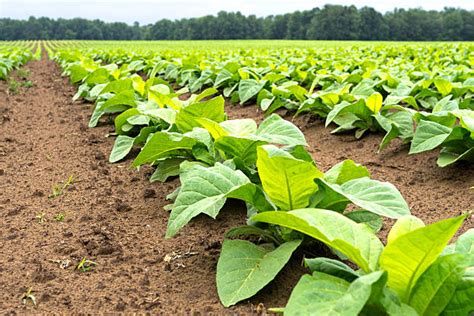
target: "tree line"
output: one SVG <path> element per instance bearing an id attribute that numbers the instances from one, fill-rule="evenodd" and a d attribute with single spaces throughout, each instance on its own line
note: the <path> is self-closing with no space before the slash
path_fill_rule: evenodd
<path id="1" fill-rule="evenodd" d="M 217 39 L 290 39 L 313 40 L 382 40 L 405 41 L 474 41 L 474 11 L 446 7 L 443 11 L 428 11 L 421 9 L 399 9 L 383 14 L 370 7 L 357 8 L 354 6 L 326 5 L 322 8 L 264 17 L 246 16 L 238 12 L 219 12 L 216 16 L 210 15 L 202 17 L 175 20 L 163 19 L 151 24 L 141 26 L 137 21 L 132 25 L 120 22 L 107 23 L 100 20 L 89 20 L 81 18 L 67 19 L 52 19 L 45 17 L 37 18 L 31 17 L 27 20 L 17 20 L 6 18 L 0 19 L 0 40 L 63 40 L 67 39 L 90 40 L 194 40 Z"/>

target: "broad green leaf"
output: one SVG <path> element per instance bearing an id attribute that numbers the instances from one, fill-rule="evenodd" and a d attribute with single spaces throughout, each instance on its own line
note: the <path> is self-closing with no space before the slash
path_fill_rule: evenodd
<path id="1" fill-rule="evenodd" d="M 327 186 L 356 205 L 366 210 L 379 215 L 391 218 L 398 218 L 405 215 L 409 215 L 410 213 L 409 207 L 395 186 L 387 182 L 382 182 L 366 178 L 358 178 L 344 183 L 340 186 L 335 184 L 330 184 L 321 180 L 318 180 L 318 184 L 322 182 Z"/>
<path id="2" fill-rule="evenodd" d="M 214 166 L 208 168 L 198 165 L 194 165 L 181 171 L 180 178 L 182 186 L 174 204 L 169 219 L 166 234 L 166 239 L 173 236 L 194 217 L 202 213 L 214 218 L 216 217 L 226 201 L 228 195 L 237 190 L 246 184 L 250 183 L 249 179 L 240 171 L 231 168 L 219 163 Z"/>
<path id="3" fill-rule="evenodd" d="M 325 173 L 324 178 L 328 183 L 336 184 L 340 185 L 351 180 L 364 177 L 369 177 L 370 174 L 366 167 L 356 163 L 352 160 L 345 160 L 337 164 Z"/>
<path id="4" fill-rule="evenodd" d="M 310 196 L 316 192 L 317 188 L 314 179 L 324 175 L 315 167 L 313 163 L 297 159 L 293 157 L 288 153 L 272 145 L 257 147 L 257 167 L 264 191 L 277 206 L 284 210 L 291 210 L 308 206 Z"/>
<path id="5" fill-rule="evenodd" d="M 346 281 L 351 282 L 360 276 L 358 273 L 341 261 L 322 257 L 317 258 L 313 258 L 311 259 L 305 258 L 304 261 L 305 266 L 312 272 L 320 272 L 334 276 L 345 280 Z"/>
<path id="6" fill-rule="evenodd" d="M 233 158 L 237 157 L 241 158 L 244 163 L 249 166 L 255 164 L 257 157 L 257 147 L 266 144 L 266 142 L 262 141 L 230 136 L 223 136 L 216 140 L 215 147 L 223 152 L 227 158 Z"/>
<path id="7" fill-rule="evenodd" d="M 453 85 L 447 80 L 440 78 L 434 80 L 434 83 L 437 89 L 442 95 L 443 97 L 447 95 L 452 91 L 453 87 Z"/>
<path id="8" fill-rule="evenodd" d="M 366 99 L 366 106 L 374 113 L 378 113 L 382 107 L 383 99 L 382 95 L 380 93 L 376 92 L 375 92 Z"/>
<path id="9" fill-rule="evenodd" d="M 119 135 L 116 139 L 114 143 L 114 145 L 109 157 L 109 162 L 114 163 L 121 160 L 121 159 L 125 158 L 132 148 L 134 144 L 135 138 L 124 135 Z"/>
<path id="10" fill-rule="evenodd" d="M 292 292 L 287 305 L 284 311 L 284 315 L 342 315 L 346 316 L 359 314 L 370 297 L 372 292 L 372 286 L 382 277 L 383 273 L 379 271 L 360 277 L 350 284 L 343 280 L 333 276 L 324 273 L 314 272 L 312 276 L 306 275 L 302 277 Z"/>
<path id="11" fill-rule="evenodd" d="M 288 121 L 283 119 L 279 116 L 275 114 L 272 114 L 261 123 L 257 130 L 254 137 L 259 140 L 265 141 L 269 143 L 277 144 L 290 145 L 307 145 L 304 134 L 295 125 Z"/>
<path id="12" fill-rule="evenodd" d="M 357 264 L 360 268 L 366 272 L 377 270 L 379 257 L 383 249 L 383 246 L 379 239 L 364 225 L 358 224 L 345 216 L 333 211 L 320 209 L 308 208 L 286 212 L 279 211 L 265 212 L 256 215 L 251 218 L 252 221 L 264 222 L 290 228 L 303 233 L 322 242 L 347 256 L 352 261 Z"/>
<path id="13" fill-rule="evenodd" d="M 368 211 L 362 210 L 358 210 L 356 211 L 352 211 L 345 214 L 347 217 L 353 220 L 358 223 L 362 223 L 366 225 L 375 233 L 379 232 L 383 226 L 383 222 L 382 217 L 378 215 Z"/>
<path id="14" fill-rule="evenodd" d="M 216 140 L 220 138 L 229 134 L 220 124 L 216 122 L 206 118 L 196 118 L 196 122 L 197 122 L 205 129 L 209 132 L 212 137 Z"/>
<path id="15" fill-rule="evenodd" d="M 257 131 L 257 126 L 256 122 L 252 119 L 235 119 L 233 120 L 229 120 L 221 122 L 219 125 L 232 136 L 238 136 L 243 137 L 251 135 L 256 133 Z"/>
<path id="16" fill-rule="evenodd" d="M 162 132 L 157 132 L 151 137 L 145 145 L 140 153 L 134 161 L 132 165 L 136 167 L 146 163 L 151 163 L 160 158 L 164 158 L 169 153 L 178 150 L 191 150 L 193 146 L 197 143 L 196 140 L 190 137 L 183 136 L 183 135 L 178 133 Z"/>
<path id="17" fill-rule="evenodd" d="M 132 108 L 125 111 L 117 116 L 114 121 L 115 128 L 115 132 L 120 135 L 125 133 L 122 130 L 122 126 L 126 123 L 127 123 L 128 118 L 132 117 L 141 113 L 140 112 L 137 108 Z"/>
<path id="18" fill-rule="evenodd" d="M 407 302 L 410 296 L 410 294 L 418 279 L 426 270 L 439 256 L 449 241 L 454 235 L 461 225 L 466 217 L 466 214 L 456 217 L 440 221 L 430 225 L 419 228 L 405 234 L 401 235 L 387 244 L 380 257 L 380 267 L 384 270 L 388 272 L 388 284 L 401 298 L 403 302 Z"/>
<path id="19" fill-rule="evenodd" d="M 143 114 L 151 117 L 157 120 L 161 120 L 169 124 L 170 125 L 174 124 L 176 120 L 176 111 L 172 109 L 166 108 L 160 108 L 156 109 L 147 109 L 142 111 Z"/>
<path id="20" fill-rule="evenodd" d="M 421 315 L 439 315 L 444 309 L 449 302 L 455 291 L 457 286 L 463 275 L 467 264 L 465 256 L 458 254 L 451 254 L 453 255 L 442 256 L 437 259 L 420 277 L 413 288 L 409 301 L 409 305 L 415 309 Z"/>
<path id="21" fill-rule="evenodd" d="M 451 316 L 466 315 L 470 315 L 474 310 L 474 267 L 468 268 L 460 281 L 457 286 L 454 294 L 442 313 L 443 316 L 447 315 Z"/>
<path id="22" fill-rule="evenodd" d="M 222 303 L 226 308 L 238 302 L 251 297 L 273 280 L 289 260 L 292 254 L 302 241 L 298 240 L 292 241 L 283 244 L 274 250 L 271 251 L 265 248 L 255 245 L 249 241 L 239 240 L 225 240 L 223 244 L 220 257 L 217 266 L 217 273 L 216 275 L 218 294 Z"/>
<path id="23" fill-rule="evenodd" d="M 224 119 L 224 100 L 222 96 L 220 96 L 209 100 L 198 103 L 195 103 L 185 107 L 179 111 L 176 117 L 176 124 L 180 131 L 184 133 L 190 131 L 195 127 L 201 127 L 201 124 L 195 119 L 202 118 L 206 118 L 213 121 L 218 122 L 222 122 Z"/>
<path id="24" fill-rule="evenodd" d="M 117 111 L 115 106 L 121 106 L 125 105 L 131 107 L 136 105 L 136 101 L 134 93 L 134 91 L 123 91 L 115 95 L 106 101 L 102 104 L 101 109 L 105 112 L 109 113 L 113 113 Z"/>
<path id="25" fill-rule="evenodd" d="M 104 68 L 98 68 L 91 73 L 86 77 L 84 81 L 88 84 L 91 85 L 95 85 L 100 84 L 107 83 L 111 80 L 110 79 L 109 71 Z"/>
<path id="26" fill-rule="evenodd" d="M 439 156 L 437 161 L 437 165 L 440 167 L 444 167 L 454 163 L 460 160 L 465 160 L 470 162 L 474 161 L 474 148 L 470 148 L 463 153 L 461 154 L 453 153 L 445 149 L 442 149 Z"/>
<path id="27" fill-rule="evenodd" d="M 88 76 L 89 72 L 80 65 L 79 64 L 75 64 L 68 67 L 68 70 L 70 74 L 71 83 L 76 83 Z"/>
<path id="28" fill-rule="evenodd" d="M 469 266 L 473 266 L 474 268 L 474 228 L 471 228 L 463 234 L 459 236 L 455 244 L 455 250 L 454 248 L 455 253 L 464 254 L 468 255 L 469 262 Z"/>
<path id="29" fill-rule="evenodd" d="M 128 78 L 124 79 L 123 79 L 112 81 L 109 83 L 102 89 L 101 94 L 110 93 L 118 94 L 123 91 L 126 91 L 133 90 L 133 83 L 132 79 Z"/>
<path id="30" fill-rule="evenodd" d="M 448 137 L 452 129 L 446 126 L 439 124 L 435 122 L 425 120 L 421 120 L 418 125 L 414 134 L 410 149 L 410 154 L 418 153 L 434 149 L 435 148 L 442 144 L 444 140 Z"/>
<path id="31" fill-rule="evenodd" d="M 179 175 L 180 165 L 186 159 L 182 158 L 169 158 L 162 161 L 156 162 L 156 168 L 154 172 L 151 176 L 149 182 L 153 182 L 157 181 L 164 182 L 170 177 Z"/>
<path id="32" fill-rule="evenodd" d="M 425 226 L 425 225 L 422 220 L 416 217 L 411 215 L 407 215 L 402 217 L 397 220 L 391 229 L 387 237 L 387 242 L 391 242 L 401 236 L 414 230 Z"/>
<path id="33" fill-rule="evenodd" d="M 448 245 L 443 251 L 443 255 L 453 254 L 455 253 L 459 254 L 463 254 L 467 256 L 468 264 L 469 266 L 474 267 L 474 229 L 471 228 L 463 234 L 457 238 L 456 243 Z"/>
<path id="34" fill-rule="evenodd" d="M 391 141 L 399 136 L 400 136 L 400 132 L 396 124 L 393 123 L 389 126 L 391 126 L 389 130 L 385 135 L 380 144 L 378 150 L 379 152 L 383 150 Z"/>
<path id="35" fill-rule="evenodd" d="M 265 86 L 266 82 L 267 81 L 263 80 L 259 82 L 253 79 L 244 79 L 239 81 L 238 92 L 241 105 L 248 101 L 259 93 L 261 89 Z"/>

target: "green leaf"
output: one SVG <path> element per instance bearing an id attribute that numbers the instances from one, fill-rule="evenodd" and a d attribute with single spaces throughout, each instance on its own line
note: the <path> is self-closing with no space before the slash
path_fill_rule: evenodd
<path id="1" fill-rule="evenodd" d="M 256 215 L 251 218 L 252 221 L 264 222 L 290 228 L 303 233 L 322 242 L 347 256 L 352 261 L 357 264 L 360 268 L 366 272 L 377 270 L 378 264 L 379 256 L 383 249 L 383 245 L 377 237 L 364 225 L 358 224 L 345 216 L 333 211 L 328 210 L 308 208 L 286 212 L 279 211 L 265 212 Z"/>
<path id="2" fill-rule="evenodd" d="M 116 139 L 114 143 L 114 145 L 109 157 L 109 161 L 110 163 L 114 163 L 126 157 L 126 156 L 130 151 L 133 147 L 135 139 L 135 138 L 124 135 L 119 135 Z"/>
<path id="3" fill-rule="evenodd" d="M 292 292 L 284 312 L 285 315 L 342 315 L 346 316 L 359 314 L 370 297 L 372 292 L 372 286 L 383 276 L 383 272 L 379 271 L 358 278 L 351 284 L 343 280 L 333 276 L 322 273 L 316 272 L 311 276 L 307 275 L 302 277 Z"/>
<path id="4" fill-rule="evenodd" d="M 441 93 L 443 97 L 447 95 L 452 91 L 453 87 L 453 85 L 448 81 L 444 79 L 440 78 L 434 80 L 434 83 L 439 92 Z"/>
<path id="5" fill-rule="evenodd" d="M 459 236 L 455 244 L 455 250 L 454 248 L 455 253 L 464 254 L 466 254 L 470 260 L 469 262 L 469 266 L 474 266 L 474 228 L 471 228 L 463 234 Z"/>
<path id="6" fill-rule="evenodd" d="M 413 288 L 409 301 L 409 305 L 415 309 L 421 315 L 439 315 L 444 309 L 454 294 L 456 288 L 464 273 L 467 263 L 464 255 L 456 254 L 442 256 L 437 259 L 420 277 Z"/>
<path id="7" fill-rule="evenodd" d="M 376 214 L 363 210 L 359 210 L 357 211 L 353 211 L 345 214 L 347 217 L 358 223 L 362 223 L 366 225 L 375 233 L 379 232 L 383 226 L 383 222 L 382 217 Z"/>
<path id="8" fill-rule="evenodd" d="M 218 122 L 222 122 L 224 119 L 224 99 L 221 95 L 212 99 L 203 102 L 191 104 L 180 110 L 176 116 L 176 120 L 175 122 L 177 126 L 182 133 L 191 131 L 195 127 L 201 127 L 201 124 L 195 119 L 202 118 L 206 118 L 213 121 Z"/>
<path id="9" fill-rule="evenodd" d="M 238 92 L 241 105 L 242 104 L 243 104 L 249 100 L 257 95 L 264 86 L 265 86 L 266 82 L 267 81 L 263 80 L 259 82 L 253 79 L 244 79 L 239 81 Z"/>
<path id="10" fill-rule="evenodd" d="M 187 159 L 181 158 L 169 158 L 162 161 L 156 162 L 156 168 L 149 181 L 152 182 L 158 181 L 160 182 L 164 182 L 170 177 L 179 175 L 180 164 Z"/>
<path id="11" fill-rule="evenodd" d="M 320 272 L 334 276 L 345 280 L 346 281 L 351 282 L 359 277 L 359 274 L 351 268 L 342 262 L 337 260 L 321 257 L 318 258 L 314 258 L 310 259 L 306 258 L 304 260 L 305 266 L 312 272 Z"/>
<path id="12" fill-rule="evenodd" d="M 441 151 L 437 161 L 437 165 L 440 167 L 444 167 L 454 163 L 461 160 L 464 160 L 472 162 L 474 161 L 474 147 L 465 151 L 464 153 L 460 154 L 454 153 L 447 150 L 443 148 Z"/>
<path id="13" fill-rule="evenodd" d="M 322 183 L 330 188 L 356 205 L 366 210 L 379 215 L 391 218 L 398 218 L 404 215 L 409 215 L 410 213 L 409 207 L 395 186 L 387 182 L 382 182 L 366 178 L 359 178 L 357 179 L 351 180 L 339 186 L 335 184 L 330 184 L 321 180 L 317 180 L 318 184 Z"/>
<path id="14" fill-rule="evenodd" d="M 240 171 L 231 168 L 219 163 L 214 166 L 208 168 L 198 165 L 193 165 L 189 167 L 182 168 L 180 178 L 182 186 L 174 204 L 169 219 L 166 234 L 166 239 L 173 236 L 194 217 L 203 213 L 215 219 L 226 200 L 228 195 L 237 190 L 246 184 L 250 183 L 249 179 Z"/>
<path id="15" fill-rule="evenodd" d="M 220 257 L 217 266 L 217 273 L 216 277 L 218 294 L 222 303 L 226 308 L 238 302 L 251 297 L 273 280 L 289 260 L 292 254 L 300 244 L 301 240 L 296 240 L 285 243 L 272 251 L 243 240 L 224 240 Z"/>
<path id="16" fill-rule="evenodd" d="M 391 242 L 401 236 L 410 232 L 414 230 L 425 226 L 425 225 L 422 220 L 416 217 L 411 215 L 407 215 L 407 216 L 400 217 L 395 223 L 391 229 L 387 237 L 387 242 Z"/>
<path id="17" fill-rule="evenodd" d="M 244 163 L 248 166 L 254 165 L 257 159 L 257 148 L 258 146 L 266 144 L 266 142 L 262 141 L 230 136 L 224 136 L 217 139 L 215 143 L 215 147 L 223 152 L 227 158 L 233 158 L 237 157 L 241 158 Z"/>
<path id="18" fill-rule="evenodd" d="M 74 64 L 67 68 L 70 74 L 71 83 L 76 83 L 88 76 L 89 72 L 81 66 L 77 64 Z"/>
<path id="19" fill-rule="evenodd" d="M 378 113 L 382 107 L 383 98 L 381 94 L 377 92 L 376 92 L 372 94 L 366 99 L 366 106 L 374 113 Z"/>
<path id="20" fill-rule="evenodd" d="M 421 120 L 418 125 L 414 134 L 409 153 L 411 154 L 418 153 L 434 149 L 443 143 L 450 134 L 452 129 L 446 126 L 439 124 L 435 122 L 425 120 Z"/>
<path id="21" fill-rule="evenodd" d="M 423 273 L 437 258 L 441 253 L 449 241 L 460 227 L 467 215 L 460 216 L 440 221 L 430 225 L 422 227 L 401 235 L 387 244 L 380 257 L 380 265 L 382 269 L 388 272 L 388 284 L 401 298 L 403 302 L 407 302 L 411 292 L 418 279 Z"/>
<path id="22" fill-rule="evenodd" d="M 179 133 L 161 132 L 157 132 L 151 137 L 145 145 L 140 153 L 134 161 L 132 166 L 136 167 L 142 165 L 146 163 L 151 163 L 160 158 L 164 158 L 171 152 L 178 150 L 191 150 L 192 148 L 197 142 L 196 140 L 190 137 L 186 137 Z"/>
<path id="23" fill-rule="evenodd" d="M 337 164 L 325 173 L 324 179 L 329 183 L 336 184 L 340 185 L 351 180 L 359 178 L 368 177 L 370 176 L 370 174 L 366 167 L 362 166 L 363 165 L 357 164 L 351 160 L 345 160 Z"/>
<path id="24" fill-rule="evenodd" d="M 127 120 L 132 117 L 141 113 L 140 112 L 137 108 L 132 108 L 125 111 L 116 117 L 114 121 L 115 128 L 115 132 L 120 135 L 125 133 L 122 130 L 122 126 L 127 123 Z"/>
<path id="25" fill-rule="evenodd" d="M 264 191 L 277 206 L 284 210 L 291 210 L 308 206 L 310 196 L 316 192 L 317 187 L 313 179 L 324 176 L 311 162 L 297 159 L 293 157 L 288 153 L 272 145 L 257 147 L 257 167 Z"/>
<path id="26" fill-rule="evenodd" d="M 470 267 L 466 271 L 464 275 L 458 284 L 455 292 L 442 314 L 443 315 L 457 316 L 460 315 L 470 315 L 474 310 L 474 268 Z"/>
<path id="27" fill-rule="evenodd" d="M 257 130 L 255 134 L 255 138 L 259 140 L 265 141 L 269 143 L 277 144 L 290 145 L 302 145 L 307 146 L 304 134 L 295 125 L 288 121 L 283 119 L 279 116 L 275 114 L 272 114 L 261 123 Z"/>

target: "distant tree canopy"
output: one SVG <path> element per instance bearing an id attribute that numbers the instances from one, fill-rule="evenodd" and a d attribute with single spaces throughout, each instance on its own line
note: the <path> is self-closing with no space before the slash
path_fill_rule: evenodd
<path id="1" fill-rule="evenodd" d="M 235 39 L 297 39 L 320 40 L 382 40 L 405 41 L 474 41 L 474 12 L 461 9 L 446 8 L 442 11 L 427 11 L 420 9 L 398 9 L 382 14 L 369 7 L 358 9 L 354 6 L 327 5 L 322 8 L 264 17 L 257 17 L 253 15 L 245 16 L 238 12 L 220 12 L 215 16 L 210 15 L 202 17 L 176 20 L 163 19 L 153 24 L 141 26 L 136 22 L 132 25 L 120 22 L 108 23 L 98 20 L 89 20 L 80 18 L 70 19 L 52 19 L 44 17 L 39 18 L 31 17 L 27 20 L 0 19 L 0 40 L 21 40 L 25 39 L 36 40 L 72 39 L 89 40 L 172 40 Z"/>

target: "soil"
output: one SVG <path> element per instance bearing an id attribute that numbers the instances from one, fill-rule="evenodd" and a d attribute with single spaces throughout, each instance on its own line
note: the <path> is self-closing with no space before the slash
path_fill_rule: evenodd
<path id="1" fill-rule="evenodd" d="M 20 95 L 8 95 L 6 83 L 0 81 L 0 213 L 2 217 L 0 233 L 0 314 L 33 313 L 54 313 L 143 312 L 173 314 L 261 314 L 268 307 L 283 306 L 301 274 L 300 259 L 293 259 L 276 280 L 252 299 L 225 310 L 219 302 L 215 284 L 215 269 L 224 233 L 231 227 L 245 223 L 244 205 L 230 201 L 215 221 L 202 215 L 186 226 L 175 239 L 163 239 L 168 215 L 162 208 L 168 203 L 165 197 L 179 185 L 176 179 L 165 184 L 147 182 L 152 169 L 142 168 L 139 172 L 130 167 L 132 158 L 117 164 L 108 164 L 107 159 L 114 141 L 108 134 L 113 132 L 113 120 L 104 120 L 96 129 L 87 128 L 92 104 L 71 101 L 75 91 L 56 64 L 44 58 L 27 64 L 34 87 L 21 89 Z M 413 213 L 428 223 L 472 209 L 474 198 L 469 188 L 474 186 L 474 167 L 464 164 L 442 169 L 436 166 L 436 152 L 408 157 L 406 146 L 396 143 L 380 154 L 376 152 L 381 135 L 370 135 L 357 142 L 352 135 L 331 135 L 321 122 L 302 116 L 296 122 L 306 134 L 311 150 L 321 169 L 325 170 L 343 159 L 352 159 L 367 166 L 375 179 L 393 182 L 408 201 Z M 264 118 L 253 106 L 242 107 L 227 105 L 228 114 L 233 118 L 241 117 Z M 54 185 L 65 183 L 71 175 L 75 180 L 56 197 L 50 197 Z M 84 258 L 97 263 L 90 272 L 81 272 L 75 267 Z M 29 301 L 22 303 L 22 296 L 30 287 L 36 300 L 36 307 Z M 471 221 L 464 224 L 463 231 L 472 226 Z M 391 223 L 387 222 L 382 233 L 383 237 Z"/>

